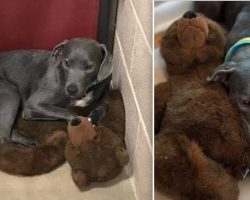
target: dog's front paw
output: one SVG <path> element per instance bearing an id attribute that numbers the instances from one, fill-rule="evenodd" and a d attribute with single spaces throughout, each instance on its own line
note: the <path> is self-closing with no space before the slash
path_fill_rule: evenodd
<path id="1" fill-rule="evenodd" d="M 22 113 L 22 117 L 24 120 L 28 120 L 32 118 L 32 113 L 30 109 L 25 109 Z"/>
<path id="2" fill-rule="evenodd" d="M 103 119 L 106 114 L 108 109 L 108 105 L 103 103 L 104 104 L 101 104 L 91 112 L 88 116 L 88 121 L 92 123 L 94 127 L 95 126 L 98 125 L 101 120 Z"/>
<path id="3" fill-rule="evenodd" d="M 90 123 L 91 123 L 94 128 L 96 125 L 93 121 L 91 117 L 89 117 L 87 118 Z"/>
<path id="4" fill-rule="evenodd" d="M 73 118 L 69 120 L 69 124 L 72 126 L 76 126 L 80 124 L 81 123 L 81 119 L 78 117 L 73 117 Z"/>

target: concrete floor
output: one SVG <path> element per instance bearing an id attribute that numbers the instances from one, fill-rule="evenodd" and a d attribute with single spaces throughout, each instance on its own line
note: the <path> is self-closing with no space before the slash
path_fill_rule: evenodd
<path id="1" fill-rule="evenodd" d="M 91 185 L 87 190 L 82 192 L 75 186 L 71 177 L 70 168 L 67 163 L 62 166 L 56 170 L 50 173 L 38 176 L 32 177 L 19 177 L 6 174 L 7 173 L 0 172 L 0 178 L 1 182 L 0 187 L 0 199 L 9 200 L 67 200 L 71 199 L 78 200 L 76 199 L 91 200 L 109 200 L 113 199 L 126 200 L 135 200 L 135 196 L 134 191 L 132 185 L 132 179 L 126 175 L 125 171 L 116 178 L 115 179 L 105 183 L 96 183 Z"/>

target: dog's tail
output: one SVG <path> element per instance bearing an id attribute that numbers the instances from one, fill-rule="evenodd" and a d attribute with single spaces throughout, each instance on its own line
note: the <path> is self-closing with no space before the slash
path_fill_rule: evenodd
<path id="1" fill-rule="evenodd" d="M 49 172 L 54 169 L 63 164 L 65 160 L 64 151 L 66 143 L 68 139 L 66 132 L 62 131 L 54 131 L 51 135 L 44 139 L 41 145 L 36 147 L 26 147 L 15 144 L 0 144 L 0 170 L 1 170 L 10 174 L 17 175 L 21 175 L 28 176 L 37 175 Z"/>

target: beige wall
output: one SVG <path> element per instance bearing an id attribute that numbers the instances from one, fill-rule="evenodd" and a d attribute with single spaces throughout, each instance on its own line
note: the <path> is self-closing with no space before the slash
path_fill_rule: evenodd
<path id="1" fill-rule="evenodd" d="M 147 200 L 152 199 L 152 131 L 152 35 L 152 0 L 119 0 L 117 23 L 117 30 L 115 35 L 114 56 L 114 85 L 120 88 L 123 95 L 126 111 L 126 141 L 130 156 L 131 159 L 129 168 L 130 174 L 133 177 L 136 195 L 138 200 Z"/>

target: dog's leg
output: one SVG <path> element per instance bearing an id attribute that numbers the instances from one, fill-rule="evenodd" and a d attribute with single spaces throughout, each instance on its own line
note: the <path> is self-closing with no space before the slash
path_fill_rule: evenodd
<path id="1" fill-rule="evenodd" d="M 52 92 L 45 90 L 47 91 L 39 91 L 35 93 L 30 97 L 26 103 L 23 111 L 22 114 L 23 119 L 28 120 L 64 120 L 68 121 L 71 125 L 78 125 L 81 121 L 77 114 L 64 107 L 55 106 L 61 103 L 57 100 L 61 97 L 55 96 L 54 92 Z"/>
<path id="2" fill-rule="evenodd" d="M 20 134 L 17 129 L 13 129 L 15 130 L 12 130 L 11 135 L 11 141 L 14 143 L 20 144 L 24 146 L 38 146 L 39 144 L 39 142 L 37 140 L 25 137 Z"/>
<path id="3" fill-rule="evenodd" d="M 11 140 L 11 133 L 12 127 L 14 123 L 18 110 L 20 102 L 20 98 L 18 94 L 13 87 L 8 85 L 4 83 L 0 83 L 0 141 L 1 143 L 6 142 L 10 142 Z"/>
<path id="4" fill-rule="evenodd" d="M 101 103 L 89 114 L 88 118 L 90 122 L 94 125 L 96 125 L 104 118 L 106 114 L 108 109 L 108 105 L 105 103 Z"/>
<path id="5" fill-rule="evenodd" d="M 35 107 L 26 107 L 23 112 L 22 115 L 22 117 L 26 120 L 57 120 L 62 119 L 68 121 L 72 126 L 77 125 L 81 122 L 79 117 L 74 113 L 69 111 L 66 109 L 59 107 L 51 105 L 38 105 Z"/>

